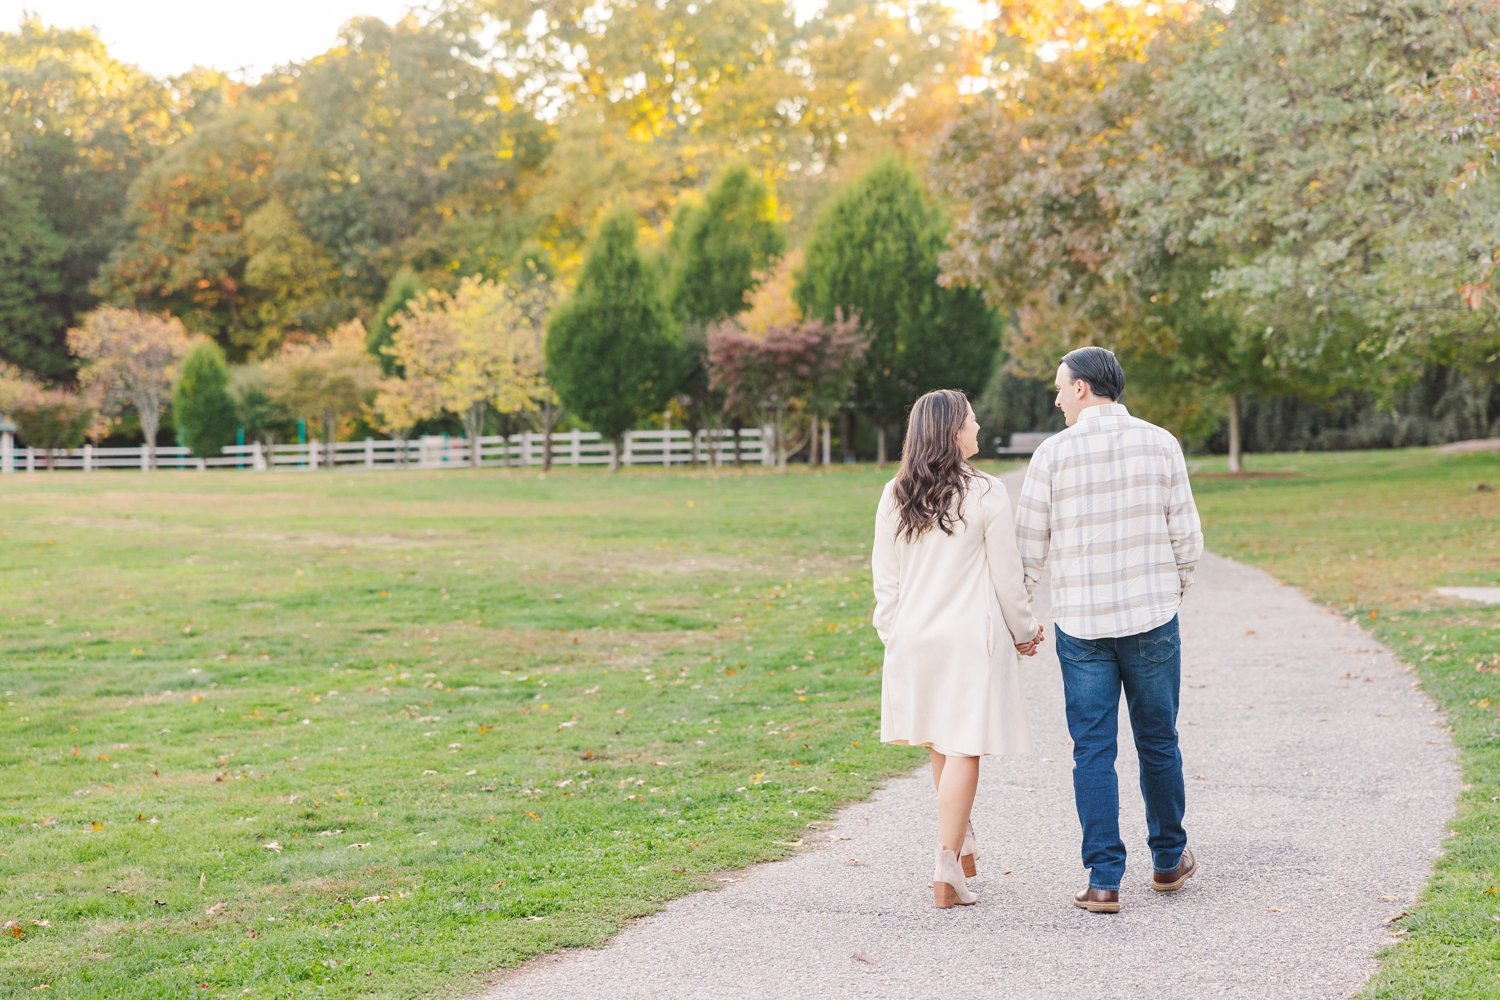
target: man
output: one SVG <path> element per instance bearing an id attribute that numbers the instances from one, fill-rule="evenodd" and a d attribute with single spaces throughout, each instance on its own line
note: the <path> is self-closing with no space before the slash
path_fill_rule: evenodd
<path id="1" fill-rule="evenodd" d="M 1114 354 L 1099 347 L 1084 347 L 1065 355 L 1058 370 L 1056 406 L 1065 414 L 1067 429 L 1045 440 L 1033 456 L 1017 505 L 1016 526 L 1028 594 L 1033 592 L 1044 565 L 1050 565 L 1053 621 L 1064 683 L 1067 722 L 1074 745 L 1074 791 L 1082 832 L 1082 861 L 1090 873 L 1087 886 L 1074 897 L 1075 905 L 1090 912 L 1117 913 L 1127 851 L 1119 833 L 1116 755 L 1119 701 L 1123 689 L 1135 735 L 1153 866 L 1152 889 L 1178 890 L 1197 869 L 1183 825 L 1185 792 L 1176 725 L 1180 682 L 1180 646 L 1177 611 L 1202 551 L 1202 535 L 1180 447 L 1171 433 L 1131 415 L 1119 401 L 1125 376 Z"/>

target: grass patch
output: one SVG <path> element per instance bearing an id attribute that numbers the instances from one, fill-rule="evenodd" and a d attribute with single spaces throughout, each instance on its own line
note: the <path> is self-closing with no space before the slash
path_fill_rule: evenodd
<path id="1" fill-rule="evenodd" d="M 1380 970 L 1360 995 L 1368 999 L 1500 997 L 1500 639 L 1500 607 L 1457 601 L 1434 593 L 1441 586 L 1500 586 L 1500 453 L 1447 454 L 1423 451 L 1253 456 L 1255 470 L 1289 474 L 1240 482 L 1200 475 L 1194 482 L 1210 549 L 1258 565 L 1361 623 L 1414 670 L 1426 692 L 1444 709 L 1461 756 L 1464 786 L 1446 849 L 1418 906 L 1396 925 L 1403 940 L 1384 954 Z"/>
<path id="2" fill-rule="evenodd" d="M 786 855 L 811 824 L 919 760 L 878 745 L 879 643 L 869 626 L 868 536 L 884 473 L 868 468 L 813 474 L 648 472 L 285 474 L 66 474 L 6 477 L 0 585 L 6 595 L 0 691 L 0 913 L 0 994 L 75 997 L 247 996 L 410 997 L 462 993 L 483 973 L 560 947 L 593 944 L 672 897 L 715 885 L 716 872 Z"/>

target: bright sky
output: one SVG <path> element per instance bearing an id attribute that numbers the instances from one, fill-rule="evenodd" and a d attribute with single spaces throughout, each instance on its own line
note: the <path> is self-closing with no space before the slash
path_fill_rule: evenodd
<path id="1" fill-rule="evenodd" d="M 421 0 L 254 0 L 248 3 L 224 4 L 203 0 L 0 0 L 0 31 L 15 31 L 24 11 L 35 13 L 46 23 L 60 27 L 96 27 L 113 56 L 159 77 L 173 76 L 200 64 L 254 79 L 278 65 L 308 59 L 334 46 L 339 28 L 351 18 L 369 15 L 394 23 L 412 6 L 423 6 Z M 987 13 L 993 16 L 994 5 L 980 0 L 950 0 L 963 22 L 972 24 Z M 796 0 L 798 9 L 805 12 L 821 7 L 820 0 Z"/>
<path id="2" fill-rule="evenodd" d="M 34 13 L 48 24 L 60 27 L 95 27 L 113 56 L 161 78 L 201 65 L 232 72 L 243 68 L 251 81 L 279 64 L 308 59 L 334 46 L 340 27 L 351 18 L 368 15 L 395 22 L 412 6 L 415 0 L 255 0 L 245 3 L 220 3 L 206 0 L 0 0 L 0 30 L 15 31 L 24 12 Z"/>

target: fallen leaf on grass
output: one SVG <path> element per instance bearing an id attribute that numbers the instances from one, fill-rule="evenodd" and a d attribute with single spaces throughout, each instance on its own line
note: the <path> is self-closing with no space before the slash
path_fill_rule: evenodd
<path id="1" fill-rule="evenodd" d="M 17 939 L 24 938 L 25 932 L 18 920 L 9 920 L 3 926 L 4 933 Z"/>
<path id="2" fill-rule="evenodd" d="M 282 852 L 283 848 L 277 841 L 269 841 L 263 845 L 262 844 L 263 849 L 269 850 L 278 853 Z"/>
<path id="3" fill-rule="evenodd" d="M 362 898 L 358 901 L 361 903 L 376 903 L 383 902 L 389 899 L 389 897 L 385 895 L 373 895 Z"/>
<path id="4" fill-rule="evenodd" d="M 368 849 L 371 845 L 368 843 L 354 843 L 349 845 L 350 849 L 363 850 Z"/>
<path id="5" fill-rule="evenodd" d="M 213 917 L 227 909 L 227 902 L 221 901 L 208 907 L 205 911 L 206 917 Z"/>
<path id="6" fill-rule="evenodd" d="M 528 811 L 525 816 L 535 822 L 540 822 L 540 817 L 536 813 Z"/>
<path id="7" fill-rule="evenodd" d="M 1382 926 L 1389 926 L 1409 915 L 1408 911 L 1402 911 L 1388 916 L 1382 920 Z"/>

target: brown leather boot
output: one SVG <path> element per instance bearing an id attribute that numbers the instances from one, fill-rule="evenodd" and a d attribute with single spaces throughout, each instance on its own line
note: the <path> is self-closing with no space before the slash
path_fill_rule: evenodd
<path id="1" fill-rule="evenodd" d="M 1152 889 L 1162 892 L 1168 892 L 1178 890 L 1196 871 L 1196 861 L 1190 848 L 1185 848 L 1178 865 L 1171 872 L 1154 872 L 1151 884 Z"/>
<path id="2" fill-rule="evenodd" d="M 1089 886 L 1077 893 L 1074 897 L 1074 905 L 1093 913 L 1116 913 L 1120 912 L 1119 894 L 1117 890 L 1104 890 Z"/>

